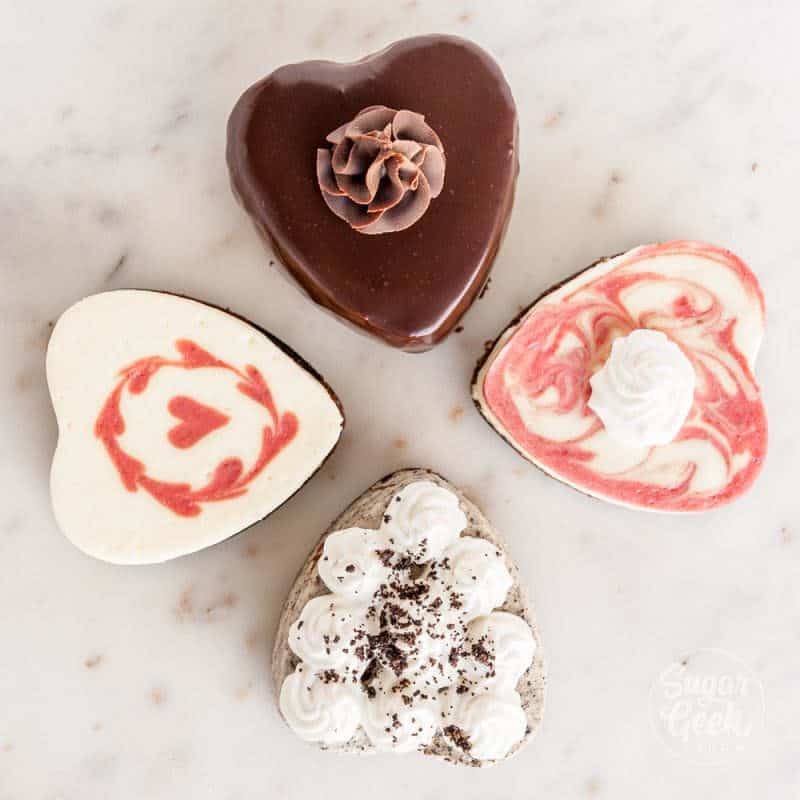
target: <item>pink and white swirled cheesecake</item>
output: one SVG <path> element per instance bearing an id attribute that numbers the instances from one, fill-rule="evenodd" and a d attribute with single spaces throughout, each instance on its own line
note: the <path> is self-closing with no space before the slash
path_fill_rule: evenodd
<path id="1" fill-rule="evenodd" d="M 753 367 L 766 324 L 764 297 L 755 274 L 728 250 L 698 242 L 676 241 L 643 246 L 594 264 L 537 300 L 502 333 L 477 368 L 473 382 L 473 400 L 490 425 L 526 458 L 552 476 L 589 495 L 629 507 L 666 512 L 706 511 L 734 499 L 749 489 L 762 467 L 767 447 L 767 419 Z"/>

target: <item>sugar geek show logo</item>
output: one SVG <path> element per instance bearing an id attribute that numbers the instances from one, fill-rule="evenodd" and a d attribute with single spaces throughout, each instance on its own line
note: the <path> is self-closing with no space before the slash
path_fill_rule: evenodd
<path id="1" fill-rule="evenodd" d="M 728 652 L 714 649 L 702 649 L 686 655 L 664 668 L 652 684 L 650 695 L 651 720 L 658 735 L 672 751 L 697 763 L 713 765 L 725 763 L 743 751 L 760 734 L 764 724 L 764 693 L 762 684 L 745 662 Z"/>

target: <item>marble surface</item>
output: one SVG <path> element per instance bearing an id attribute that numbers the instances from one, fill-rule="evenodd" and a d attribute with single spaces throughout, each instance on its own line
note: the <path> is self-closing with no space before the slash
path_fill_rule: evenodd
<path id="1" fill-rule="evenodd" d="M 800 430 L 795 398 L 800 330 L 797 177 L 800 170 L 799 54 L 795 32 L 800 16 L 795 3 L 715 0 L 503 1 L 312 2 L 308 0 L 173 0 L 169 2 L 27 0 L 0 4 L 0 320 L 2 455 L 0 459 L 0 799 L 5 800 L 128 798 L 467 798 L 791 798 L 799 791 L 800 509 L 796 491 Z M 404 355 L 353 332 L 308 302 L 273 263 L 230 194 L 223 157 L 226 116 L 242 89 L 281 63 L 310 57 L 350 60 L 405 35 L 443 30 L 475 38 L 501 61 L 520 110 L 522 170 L 513 218 L 487 294 L 464 319 L 464 330 L 427 355 Z M 348 411 L 348 427 L 340 448 L 308 487 L 266 522 L 210 550 L 161 566 L 121 569 L 86 558 L 60 536 L 49 510 L 47 480 L 56 431 L 44 380 L 44 352 L 52 322 L 69 304 L 89 293 L 120 287 L 165 288 L 231 307 L 276 333 L 312 359 L 338 391 Z M 279 718 L 266 668 L 279 608 L 296 571 L 328 521 L 371 481 L 396 467 L 419 464 L 435 468 L 466 489 L 505 535 L 536 603 L 550 678 L 545 719 L 535 742 L 514 760 L 494 770 L 468 773 L 413 756 L 360 759 L 324 755 L 294 738 Z M 770 317 L 758 368 L 771 420 L 771 447 L 763 475 L 746 498 L 713 514 L 683 518 L 625 511 L 581 496 L 522 462 L 479 418 L 468 400 L 467 382 L 484 342 L 541 290 L 599 257 L 644 242 L 680 237 L 703 239 L 728 246 L 748 261 L 763 281 Z M 725 766 L 704 766 L 670 750 L 655 732 L 648 700 L 652 683 L 670 662 L 706 648 L 719 648 L 741 659 L 764 688 L 766 723 Z"/>

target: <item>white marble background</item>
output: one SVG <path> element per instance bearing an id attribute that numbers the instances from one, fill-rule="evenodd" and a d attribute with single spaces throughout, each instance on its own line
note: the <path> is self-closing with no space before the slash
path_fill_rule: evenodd
<path id="1" fill-rule="evenodd" d="M 189 0 L 0 0 L 0 442 L 0 799 L 5 800 L 161 799 L 442 798 L 792 798 L 800 791 L 798 672 L 800 657 L 800 506 L 798 502 L 800 293 L 798 190 L 800 171 L 800 13 L 792 0 L 435 1 Z M 223 156 L 226 116 L 241 91 L 278 64 L 309 57 L 351 60 L 404 36 L 435 30 L 476 38 L 500 60 L 520 106 L 522 171 L 512 223 L 488 293 L 465 318 L 465 330 L 426 356 L 406 356 L 354 333 L 307 301 L 275 266 L 230 195 Z M 118 287 L 164 288 L 232 307 L 292 343 L 328 377 L 347 407 L 349 426 L 339 449 L 310 486 L 265 523 L 211 550 L 160 567 L 116 568 L 82 556 L 57 531 L 48 506 L 47 475 L 56 432 L 44 380 L 43 357 L 50 326 L 64 308 L 87 293 Z M 537 738 L 517 759 L 492 771 L 461 771 L 413 756 L 359 760 L 322 754 L 293 737 L 278 717 L 266 669 L 280 603 L 304 557 L 330 519 L 375 478 L 403 465 L 430 465 L 467 489 L 504 533 L 535 599 L 547 654 L 549 680 L 546 718 Z M 750 494 L 729 508 L 691 519 L 628 512 L 581 496 L 526 465 L 490 431 L 469 405 L 466 382 L 485 341 L 541 290 L 595 259 L 639 243 L 680 237 L 704 239 L 728 246 L 747 260 L 763 281 L 770 314 L 758 368 L 770 414 L 771 447 L 764 473 Z M 765 729 L 726 767 L 704 767 L 672 754 L 651 729 L 647 692 L 658 673 L 681 653 L 720 647 L 742 658 L 764 684 Z"/>

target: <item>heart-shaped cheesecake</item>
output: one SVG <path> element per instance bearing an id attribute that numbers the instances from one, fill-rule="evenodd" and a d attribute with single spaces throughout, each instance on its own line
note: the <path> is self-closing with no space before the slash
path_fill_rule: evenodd
<path id="1" fill-rule="evenodd" d="M 526 458 L 560 480 L 588 494 L 626 506 L 656 511 L 682 512 L 712 509 L 739 496 L 751 486 L 762 466 L 767 447 L 767 420 L 753 368 L 764 330 L 765 309 L 762 291 L 753 272 L 731 252 L 704 243 L 678 241 L 641 247 L 601 261 L 546 293 L 504 331 L 478 366 L 473 383 L 473 400 L 490 425 Z"/>
<path id="2" fill-rule="evenodd" d="M 163 561 L 218 543 L 264 518 L 299 489 L 322 464 L 339 440 L 344 421 L 339 401 L 316 372 L 278 340 L 236 316 L 200 302 L 161 292 L 122 290 L 90 296 L 68 309 L 55 326 L 47 351 L 47 379 L 59 427 L 59 438 L 51 469 L 51 495 L 56 520 L 67 537 L 87 554 L 113 563 L 138 564 Z"/>
<path id="3" fill-rule="evenodd" d="M 487 280 L 511 211 L 517 172 L 517 114 L 511 92 L 497 64 L 478 46 L 460 38 L 436 35 L 406 39 L 351 65 L 316 60 L 282 67 L 247 90 L 235 106 L 228 124 L 227 157 L 234 193 L 295 278 L 315 301 L 392 345 L 414 351 L 428 349 L 445 337 L 472 303 Z"/>
<path id="4" fill-rule="evenodd" d="M 542 720 L 544 700 L 544 665 L 534 618 L 515 566 L 500 537 L 477 507 L 442 477 L 425 469 L 406 469 L 382 479 L 365 492 L 331 525 L 307 560 L 289 594 L 279 626 L 271 664 L 282 715 L 297 735 L 326 749 L 354 753 L 415 751 L 462 765 L 485 767 L 515 754 L 532 737 Z"/>

